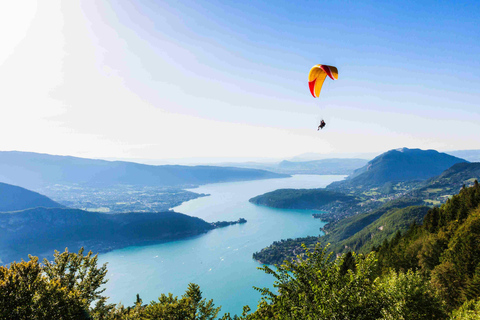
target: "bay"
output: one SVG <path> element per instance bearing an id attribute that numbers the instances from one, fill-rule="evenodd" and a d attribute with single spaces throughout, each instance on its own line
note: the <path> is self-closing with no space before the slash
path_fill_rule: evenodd
<path id="1" fill-rule="evenodd" d="M 108 263 L 108 279 L 105 294 L 110 297 L 109 302 L 122 303 L 126 306 L 133 305 L 137 292 L 145 303 L 155 300 L 163 293 L 171 293 L 181 297 L 190 282 L 198 284 L 202 290 L 204 298 L 213 299 L 216 306 L 222 305 L 221 315 L 228 311 L 232 314 L 241 314 L 243 306 L 248 304 L 254 311 L 261 296 L 253 287 L 272 287 L 273 277 L 256 268 L 262 265 L 252 259 L 252 254 L 276 241 L 283 239 L 319 235 L 324 222 L 312 218 L 313 210 L 291 210 L 270 208 L 254 205 L 247 201 L 254 196 L 282 188 L 322 188 L 334 181 L 342 180 L 345 176 L 331 175 L 295 175 L 289 178 L 210 184 L 189 190 L 194 192 L 210 194 L 210 196 L 194 199 L 174 208 L 175 211 L 201 218 L 209 222 L 237 220 L 241 218 L 247 219 L 247 223 L 213 230 L 205 234 L 182 240 L 141 247 L 130 247 L 99 255 L 99 264 Z"/>

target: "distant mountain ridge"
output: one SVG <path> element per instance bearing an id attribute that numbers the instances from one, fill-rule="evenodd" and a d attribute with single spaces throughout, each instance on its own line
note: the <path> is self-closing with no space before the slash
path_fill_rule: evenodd
<path id="1" fill-rule="evenodd" d="M 101 186 L 107 186 L 119 184 L 151 186 L 188 186 L 212 183 L 288 177 L 288 175 L 274 173 L 263 170 L 224 167 L 204 166 L 163 165 L 159 166 L 147 165 L 130 162 L 97 160 L 67 156 L 59 156 L 27 152 L 9 151 L 0 151 L 0 181 L 34 190 L 49 184 L 77 184 Z"/>
<path id="2" fill-rule="evenodd" d="M 3 183 L 0 182 L 0 212 L 15 211 L 28 209 L 37 207 L 56 208 L 64 208 L 64 206 L 56 202 L 45 196 L 40 194 L 21 187 Z"/>
<path id="3" fill-rule="evenodd" d="M 480 150 L 476 149 L 474 150 L 465 150 L 449 151 L 444 152 L 446 153 L 464 159 L 471 162 L 480 162 Z"/>
<path id="4" fill-rule="evenodd" d="M 284 174 L 308 174 L 331 175 L 347 175 L 352 173 L 357 169 L 365 165 L 369 161 L 365 159 L 353 158 L 329 158 L 325 159 L 304 161 L 294 161 L 284 160 L 280 162 L 272 162 L 268 163 L 264 162 L 250 162 L 238 163 L 234 162 L 219 164 L 223 166 L 229 166 L 245 168 L 261 169 Z"/>
<path id="5" fill-rule="evenodd" d="M 368 187 L 381 186 L 388 182 L 397 182 L 417 180 L 425 180 L 438 175 L 455 164 L 462 162 L 467 162 L 466 160 L 433 150 L 428 150 L 401 148 L 386 152 L 378 156 L 372 160 L 365 166 L 357 170 L 344 181 L 335 182 L 326 187 L 329 189 L 337 189 L 361 187 Z"/>

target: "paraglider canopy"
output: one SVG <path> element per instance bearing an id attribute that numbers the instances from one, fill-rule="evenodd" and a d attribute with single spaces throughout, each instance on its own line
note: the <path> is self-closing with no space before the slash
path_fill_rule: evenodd
<path id="1" fill-rule="evenodd" d="M 318 64 L 311 68 L 309 75 L 309 86 L 311 94 L 314 98 L 318 98 L 322 87 L 327 75 L 333 80 L 338 80 L 338 70 L 336 67 L 332 66 Z"/>

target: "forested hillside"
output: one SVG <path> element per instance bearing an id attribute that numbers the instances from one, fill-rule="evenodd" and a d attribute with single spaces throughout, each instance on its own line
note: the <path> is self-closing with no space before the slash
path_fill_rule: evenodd
<path id="1" fill-rule="evenodd" d="M 412 225 L 404 235 L 397 234 L 391 241 L 386 241 L 376 249 L 381 267 L 385 269 L 392 268 L 396 270 L 417 270 L 430 280 L 436 291 L 447 304 L 450 309 L 456 308 L 466 301 L 472 299 L 477 299 L 480 293 L 480 186 L 476 180 L 474 186 L 462 189 L 459 194 L 453 197 L 440 207 L 431 209 L 425 217 L 422 225 Z"/>
<path id="2" fill-rule="evenodd" d="M 9 213 L 0 213 L 0 259 L 5 263 L 27 257 L 28 253 L 44 257 L 55 249 L 63 249 L 67 247 L 75 251 L 83 246 L 87 246 L 96 252 L 103 252 L 131 245 L 139 245 L 161 241 L 178 239 L 203 233 L 216 227 L 201 219 L 174 212 L 129 213 L 123 214 L 106 214 L 75 209 L 59 208 L 35 208 Z"/>
<path id="3" fill-rule="evenodd" d="M 332 202 L 340 201 L 345 203 L 350 202 L 356 202 L 355 197 L 336 192 L 323 189 L 279 189 L 274 191 L 263 194 L 250 199 L 249 201 L 255 204 L 276 208 L 297 209 L 321 209 L 321 207 Z"/>

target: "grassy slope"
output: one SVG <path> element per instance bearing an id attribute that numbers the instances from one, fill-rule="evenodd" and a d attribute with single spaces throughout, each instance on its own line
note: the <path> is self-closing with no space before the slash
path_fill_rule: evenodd
<path id="1" fill-rule="evenodd" d="M 381 245 L 385 240 L 389 240 L 398 232 L 404 233 L 410 226 L 414 222 L 418 224 L 422 222 L 424 217 L 430 208 L 425 206 L 411 206 L 404 208 L 395 208 L 390 210 L 385 213 L 378 219 L 361 230 L 352 236 L 334 244 L 332 248 L 335 252 L 349 251 L 352 250 L 361 253 L 368 253 L 374 247 Z"/>

